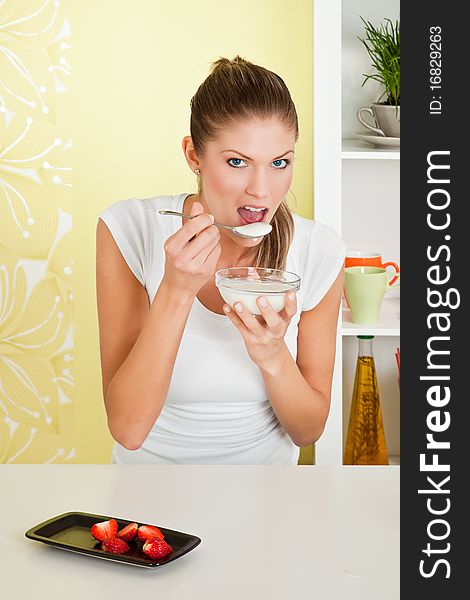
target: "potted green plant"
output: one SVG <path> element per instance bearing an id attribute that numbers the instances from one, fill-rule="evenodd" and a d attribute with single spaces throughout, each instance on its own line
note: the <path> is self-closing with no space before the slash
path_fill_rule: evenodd
<path id="1" fill-rule="evenodd" d="M 371 107 L 362 107 L 358 112 L 358 118 L 362 124 L 379 135 L 394 137 L 400 137 L 400 24 L 398 19 L 394 23 L 388 18 L 377 27 L 370 22 L 361 17 L 365 30 L 365 37 L 357 37 L 364 45 L 372 61 L 373 73 L 364 75 L 363 85 L 370 80 L 376 81 L 384 87 L 383 92 Z M 372 127 L 363 120 L 361 116 L 365 109 L 374 117 L 377 127 Z"/>

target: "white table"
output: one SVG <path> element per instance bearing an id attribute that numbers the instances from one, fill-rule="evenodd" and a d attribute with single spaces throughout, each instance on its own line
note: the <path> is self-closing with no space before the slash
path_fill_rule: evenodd
<path id="1" fill-rule="evenodd" d="M 1 597 L 10 600 L 29 598 L 55 600 L 147 598 L 206 600 L 256 599 L 397 600 L 399 596 L 399 467 L 228 466 L 0 465 L 0 549 Z M 25 538 L 24 532 L 38 523 L 68 511 L 81 511 L 152 523 L 199 536 L 203 543 L 182 558 L 153 570 L 101 560 L 57 549 Z"/>

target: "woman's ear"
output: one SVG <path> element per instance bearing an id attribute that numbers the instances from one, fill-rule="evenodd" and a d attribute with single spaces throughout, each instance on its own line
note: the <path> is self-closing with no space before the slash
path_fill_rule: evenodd
<path id="1" fill-rule="evenodd" d="M 182 141 L 182 148 L 187 162 L 189 166 L 193 172 L 200 168 L 200 163 L 198 159 L 197 154 L 194 148 L 193 142 L 191 136 L 185 136 Z"/>

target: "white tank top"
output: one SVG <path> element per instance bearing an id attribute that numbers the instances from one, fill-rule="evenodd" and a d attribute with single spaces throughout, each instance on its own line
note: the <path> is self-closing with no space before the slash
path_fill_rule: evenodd
<path id="1" fill-rule="evenodd" d="M 246 464 L 297 464 L 299 449 L 281 426 L 271 406 L 259 369 L 249 358 L 241 335 L 226 316 L 211 312 L 196 298 L 192 306 L 182 338 L 164 407 L 140 450 L 130 451 L 118 444 L 113 447 L 113 463 Z M 162 196 L 146 199 L 130 199 L 117 202 L 104 210 L 99 217 L 106 223 L 131 271 L 145 288 L 151 304 L 164 273 L 165 254 L 163 246 L 166 239 L 181 227 L 181 217 L 162 216 L 155 212 L 162 208 L 181 211 L 188 193 L 172 196 Z M 336 278 L 344 261 L 345 245 L 330 226 L 294 215 L 295 232 L 287 258 L 286 269 L 301 276 L 301 288 L 297 295 L 299 309 L 289 325 L 284 339 L 295 360 L 297 353 L 297 331 L 301 311 L 312 309 L 319 303 Z"/>

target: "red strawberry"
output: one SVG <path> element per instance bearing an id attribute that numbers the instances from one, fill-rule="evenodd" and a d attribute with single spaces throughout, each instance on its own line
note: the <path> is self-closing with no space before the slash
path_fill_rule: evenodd
<path id="1" fill-rule="evenodd" d="M 130 523 L 122 529 L 121 530 L 117 532 L 117 537 L 127 542 L 132 541 L 135 537 L 137 533 L 138 527 L 137 523 Z"/>
<path id="2" fill-rule="evenodd" d="M 164 535 L 157 527 L 150 525 L 141 525 L 138 529 L 138 538 L 142 541 L 153 540 L 157 539 L 164 540 Z"/>
<path id="3" fill-rule="evenodd" d="M 118 529 L 118 522 L 114 519 L 110 519 L 110 520 L 97 523 L 93 525 L 90 529 L 92 536 L 96 539 L 100 541 L 104 541 L 108 539 L 116 537 Z"/>
<path id="4" fill-rule="evenodd" d="M 124 540 L 114 537 L 103 542 L 101 547 L 103 551 L 114 554 L 123 554 L 128 551 L 130 547 Z"/>
<path id="5" fill-rule="evenodd" d="M 144 544 L 142 550 L 144 553 L 152 559 L 160 559 L 172 553 L 173 551 L 172 547 L 165 541 L 161 539 L 157 539 L 153 540 L 147 540 Z"/>

